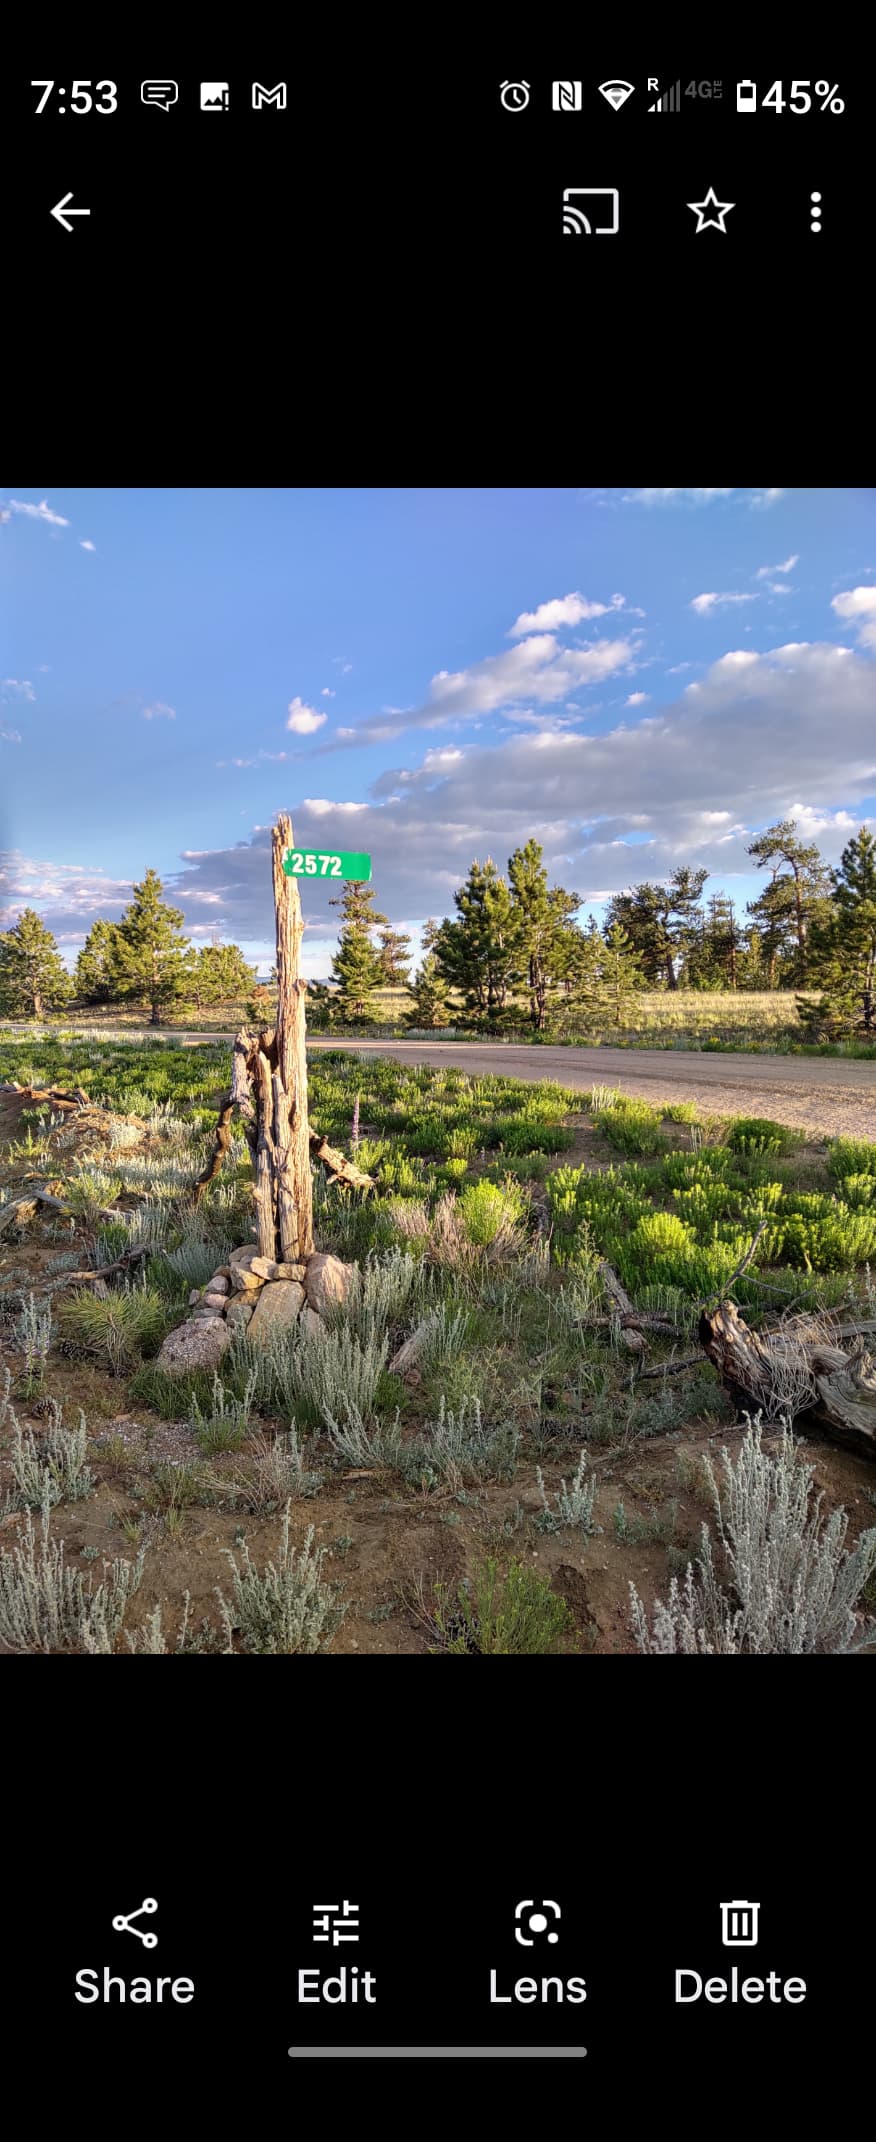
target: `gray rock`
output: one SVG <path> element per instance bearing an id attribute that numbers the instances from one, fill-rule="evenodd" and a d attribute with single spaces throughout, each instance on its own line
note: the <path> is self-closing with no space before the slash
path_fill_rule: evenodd
<path id="1" fill-rule="evenodd" d="M 203 1306 L 214 1313 L 223 1315 L 228 1305 L 226 1296 L 222 1293 L 214 1290 L 212 1284 L 204 1296 Z"/>
<path id="2" fill-rule="evenodd" d="M 240 1247 L 232 1252 L 226 1269 L 230 1270 L 234 1267 L 250 1264 L 260 1254 L 257 1243 L 252 1243 Z"/>
<path id="3" fill-rule="evenodd" d="M 229 1281 L 226 1269 L 220 1268 L 211 1278 L 207 1284 L 207 1293 L 216 1294 L 226 1295 L 229 1291 Z"/>
<path id="4" fill-rule="evenodd" d="M 279 1281 L 263 1285 L 250 1326 L 250 1338 L 259 1341 L 271 1338 L 275 1332 L 280 1333 L 291 1329 L 297 1319 L 304 1301 L 304 1294 L 301 1285 L 295 1282 Z"/>
<path id="5" fill-rule="evenodd" d="M 203 1296 L 203 1289 L 196 1288 L 191 1291 L 188 1300 L 190 1307 L 202 1300 Z"/>
<path id="6" fill-rule="evenodd" d="M 312 1336 L 325 1335 L 326 1329 L 324 1321 L 310 1305 L 305 1303 L 300 1315 L 300 1323 L 307 1335 Z"/>
<path id="7" fill-rule="evenodd" d="M 237 1297 L 228 1305 L 225 1322 L 233 1329 L 245 1328 L 249 1324 L 254 1312 L 254 1306 L 246 1297 Z"/>
<path id="8" fill-rule="evenodd" d="M 217 1366 L 231 1338 L 231 1332 L 224 1318 L 217 1316 L 202 1316 L 190 1319 L 171 1332 L 164 1341 L 156 1362 L 157 1367 L 171 1374 L 197 1368 L 213 1369 Z"/>
<path id="9" fill-rule="evenodd" d="M 308 1302 L 311 1307 L 321 1313 L 336 1304 L 344 1301 L 351 1284 L 354 1267 L 346 1263 L 329 1253 L 316 1253 L 308 1259 L 304 1284 Z"/>

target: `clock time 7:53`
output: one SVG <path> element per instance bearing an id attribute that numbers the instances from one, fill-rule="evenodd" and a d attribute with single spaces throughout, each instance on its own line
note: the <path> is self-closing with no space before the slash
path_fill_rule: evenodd
<path id="1" fill-rule="evenodd" d="M 117 84 L 105 80 L 94 85 L 88 82 L 74 81 L 70 93 L 70 102 L 72 110 L 77 113 L 85 113 L 92 109 L 101 113 L 117 110 Z M 30 86 L 40 88 L 43 94 L 37 105 L 37 115 L 42 114 L 56 86 L 53 81 L 32 81 Z M 62 85 L 57 85 L 57 96 L 62 106 L 66 93 Z M 91 95 L 92 87 L 95 91 L 95 99 Z"/>

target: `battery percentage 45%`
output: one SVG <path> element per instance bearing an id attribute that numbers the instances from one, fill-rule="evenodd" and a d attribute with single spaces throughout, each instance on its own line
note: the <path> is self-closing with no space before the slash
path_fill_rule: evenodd
<path id="1" fill-rule="evenodd" d="M 838 93 L 838 85 L 831 86 L 827 81 L 816 82 L 812 85 L 807 81 L 792 81 L 789 99 L 785 98 L 781 81 L 776 81 L 762 100 L 762 108 L 770 107 L 780 113 L 786 106 L 793 112 L 804 113 L 812 108 L 812 99 L 809 93 L 812 87 L 821 112 L 829 111 L 834 114 L 841 114 L 845 108 L 844 100 Z"/>

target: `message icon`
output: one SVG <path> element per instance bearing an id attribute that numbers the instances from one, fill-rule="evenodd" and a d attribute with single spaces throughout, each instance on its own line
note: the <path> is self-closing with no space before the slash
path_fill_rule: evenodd
<path id="1" fill-rule="evenodd" d="M 178 83 L 171 81 L 150 81 L 141 83 L 141 101 L 145 104 L 158 106 L 166 111 L 178 101 Z"/>

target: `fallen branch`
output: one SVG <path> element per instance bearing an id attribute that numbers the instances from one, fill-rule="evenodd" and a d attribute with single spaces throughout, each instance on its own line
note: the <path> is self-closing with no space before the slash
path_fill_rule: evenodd
<path id="1" fill-rule="evenodd" d="M 53 1087 L 42 1088 L 20 1085 L 15 1082 L 0 1083 L 0 1095 L 6 1094 L 15 1095 L 25 1100 L 46 1101 L 58 1106 L 68 1108 L 95 1107 L 95 1112 L 106 1113 L 106 1111 L 98 1110 L 83 1089 L 77 1088 L 70 1091 Z"/>
<path id="2" fill-rule="evenodd" d="M 373 1187 L 376 1178 L 361 1170 L 338 1150 L 329 1146 L 325 1138 L 312 1129 L 309 1134 L 311 1154 L 325 1165 L 334 1179 L 342 1180 L 357 1188 Z"/>
<path id="3" fill-rule="evenodd" d="M 606 1292 L 617 1310 L 621 1337 L 628 1350 L 639 1356 L 644 1354 L 646 1342 L 638 1326 L 638 1319 L 632 1303 L 615 1272 L 605 1260 L 599 1260 L 598 1270 Z"/>
<path id="4" fill-rule="evenodd" d="M 83 1284 L 95 1281 L 101 1281 L 123 1270 L 129 1270 L 134 1263 L 150 1255 L 150 1245 L 141 1245 L 125 1253 L 118 1259 L 103 1267 L 97 1269 L 68 1272 L 55 1279 L 41 1285 L 41 1291 L 54 1292 L 73 1284 Z"/>

